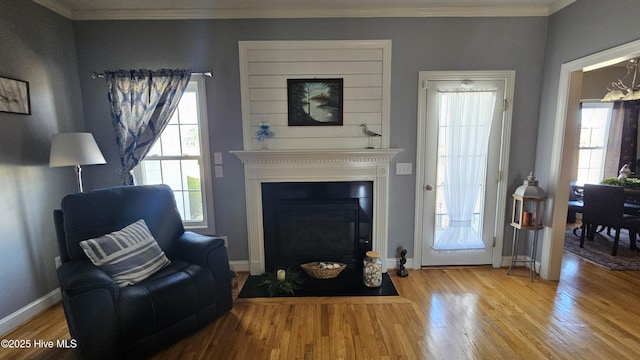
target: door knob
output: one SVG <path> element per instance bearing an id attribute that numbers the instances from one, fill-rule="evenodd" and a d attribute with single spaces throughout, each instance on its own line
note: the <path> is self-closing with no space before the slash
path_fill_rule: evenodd
<path id="1" fill-rule="evenodd" d="M 428 184 L 424 186 L 424 190 L 428 191 L 432 191 L 433 190 L 433 186 L 429 184 Z"/>

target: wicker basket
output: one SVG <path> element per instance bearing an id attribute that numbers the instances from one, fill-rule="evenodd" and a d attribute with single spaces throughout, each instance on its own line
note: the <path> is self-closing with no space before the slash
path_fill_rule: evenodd
<path id="1" fill-rule="evenodd" d="M 327 264 L 336 264 L 341 265 L 337 268 L 331 268 L 333 269 L 325 268 L 318 268 L 320 262 L 313 262 L 300 265 L 303 270 L 310 276 L 314 278 L 321 279 L 327 279 L 336 277 L 346 268 L 346 264 L 330 262 L 324 262 Z"/>

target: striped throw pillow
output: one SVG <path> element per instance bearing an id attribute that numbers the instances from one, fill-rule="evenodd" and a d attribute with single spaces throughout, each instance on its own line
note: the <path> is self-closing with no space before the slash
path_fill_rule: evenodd
<path id="1" fill-rule="evenodd" d="M 93 264 L 99 267 L 112 277 L 120 287 L 134 284 L 143 280 L 169 264 L 170 262 L 150 232 L 145 222 L 141 219 L 120 230 L 97 238 L 81 241 L 80 245 Z"/>

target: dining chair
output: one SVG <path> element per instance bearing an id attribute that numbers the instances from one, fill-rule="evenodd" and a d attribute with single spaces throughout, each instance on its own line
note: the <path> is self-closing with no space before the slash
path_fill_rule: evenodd
<path id="1" fill-rule="evenodd" d="M 636 235 L 640 226 L 640 217 L 628 214 L 625 214 L 624 208 L 625 198 L 624 188 L 619 186 L 592 184 L 585 184 L 583 192 L 583 205 L 582 214 L 583 230 L 580 237 L 580 247 L 584 248 L 584 240 L 587 236 L 592 240 L 594 239 L 596 227 L 599 225 L 609 227 L 615 230 L 614 241 L 611 256 L 616 256 L 619 243 L 620 233 L 620 229 L 627 229 L 629 233 L 630 245 L 631 249 L 635 248 L 635 243 Z"/>
<path id="2" fill-rule="evenodd" d="M 583 190 L 582 186 L 577 186 L 572 183 L 570 187 L 570 191 L 568 205 L 567 220 L 567 224 L 571 224 L 576 223 L 577 219 L 576 214 L 582 214 L 583 202 Z M 573 229 L 574 235 L 579 236 L 578 231 L 582 229 L 582 226 L 578 226 Z"/>

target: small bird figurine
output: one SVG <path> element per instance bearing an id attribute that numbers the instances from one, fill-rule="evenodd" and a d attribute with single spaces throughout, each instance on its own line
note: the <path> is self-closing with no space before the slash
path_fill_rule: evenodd
<path id="1" fill-rule="evenodd" d="M 364 134 L 369 137 L 369 146 L 365 147 L 368 149 L 372 149 L 374 148 L 371 143 L 372 143 L 371 139 L 374 137 L 379 137 L 382 135 L 373 131 L 369 130 L 366 123 L 364 123 L 360 125 L 362 128 L 363 134 Z"/>
<path id="2" fill-rule="evenodd" d="M 373 131 L 369 130 L 366 123 L 364 123 L 360 125 L 363 129 L 363 133 L 368 136 L 373 137 L 378 137 L 382 135 Z"/>
<path id="3" fill-rule="evenodd" d="M 619 174 L 618 179 L 622 181 L 624 181 L 628 178 L 632 171 L 627 163 L 625 163 L 619 171 Z"/>

